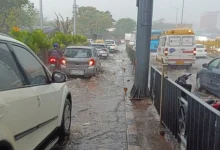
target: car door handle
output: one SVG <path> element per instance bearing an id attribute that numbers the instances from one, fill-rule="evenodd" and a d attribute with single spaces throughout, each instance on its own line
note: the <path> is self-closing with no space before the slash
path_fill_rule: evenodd
<path id="1" fill-rule="evenodd" d="M 42 103 L 42 101 L 41 97 L 37 97 L 38 101 L 38 107 L 40 107 Z"/>

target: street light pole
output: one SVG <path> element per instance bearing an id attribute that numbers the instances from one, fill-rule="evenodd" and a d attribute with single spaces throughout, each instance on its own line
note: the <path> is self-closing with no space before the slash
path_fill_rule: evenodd
<path id="1" fill-rule="evenodd" d="M 130 93 L 132 99 L 144 99 L 148 97 L 149 95 L 148 80 L 150 65 L 149 67 L 150 53 L 150 46 L 151 36 L 152 24 L 153 4 L 153 0 L 137 0 L 138 14 L 137 25 L 136 46 L 135 75 L 135 80 L 134 84 Z"/>
<path id="2" fill-rule="evenodd" d="M 183 0 L 182 9 L 181 22 L 181 26 L 183 26 L 183 20 L 184 8 L 184 4 L 185 0 Z"/>
<path id="3" fill-rule="evenodd" d="M 76 35 L 76 21 L 77 13 L 77 9 L 76 0 L 74 0 L 73 9 L 73 19 L 74 17 L 73 22 L 73 34 Z"/>
<path id="4" fill-rule="evenodd" d="M 176 27 L 177 29 L 178 19 L 178 7 L 176 10 Z"/>
<path id="5" fill-rule="evenodd" d="M 42 30 L 43 28 L 43 11 L 42 0 L 39 0 L 40 10 L 40 26 Z"/>

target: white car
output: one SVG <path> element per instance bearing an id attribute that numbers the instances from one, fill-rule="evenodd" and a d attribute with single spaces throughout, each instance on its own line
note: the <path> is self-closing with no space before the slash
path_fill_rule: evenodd
<path id="1" fill-rule="evenodd" d="M 199 57 L 207 57 L 207 52 L 205 46 L 201 44 L 196 44 L 196 55 L 197 59 Z"/>
<path id="2" fill-rule="evenodd" d="M 59 141 L 62 142 L 70 133 L 71 119 L 72 101 L 71 94 L 66 83 L 66 74 L 59 72 L 55 72 L 52 74 L 36 55 L 24 44 L 12 38 L 0 35 L 0 150 L 22 150 L 45 149 L 49 149 Z"/>
<path id="3" fill-rule="evenodd" d="M 114 40 L 105 40 L 105 44 L 106 44 L 110 52 L 115 52 L 117 50 L 117 46 Z"/>

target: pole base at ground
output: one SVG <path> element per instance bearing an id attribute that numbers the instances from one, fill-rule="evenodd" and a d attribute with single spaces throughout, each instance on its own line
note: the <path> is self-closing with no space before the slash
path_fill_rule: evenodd
<path id="1" fill-rule="evenodd" d="M 139 100 L 148 98 L 150 96 L 149 89 L 147 86 L 140 87 L 142 86 L 136 85 L 134 84 L 131 90 L 130 94 L 130 98 L 134 100 L 137 99 Z"/>

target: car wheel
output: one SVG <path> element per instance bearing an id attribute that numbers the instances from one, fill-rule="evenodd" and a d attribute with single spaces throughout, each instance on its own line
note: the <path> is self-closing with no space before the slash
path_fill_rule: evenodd
<path id="1" fill-rule="evenodd" d="M 200 77 L 197 77 L 196 82 L 196 89 L 200 91 L 201 91 L 202 87 L 201 86 L 201 81 Z"/>
<path id="2" fill-rule="evenodd" d="M 94 73 L 94 77 L 96 77 L 98 74 L 98 70 L 97 67 Z"/>
<path id="3" fill-rule="evenodd" d="M 64 142 L 66 137 L 69 137 L 70 133 L 71 121 L 71 113 L 72 107 L 70 102 L 67 98 L 65 101 L 63 113 L 61 127 L 60 125 L 59 131 L 60 141 L 58 142 L 62 142 L 60 143 Z"/>

